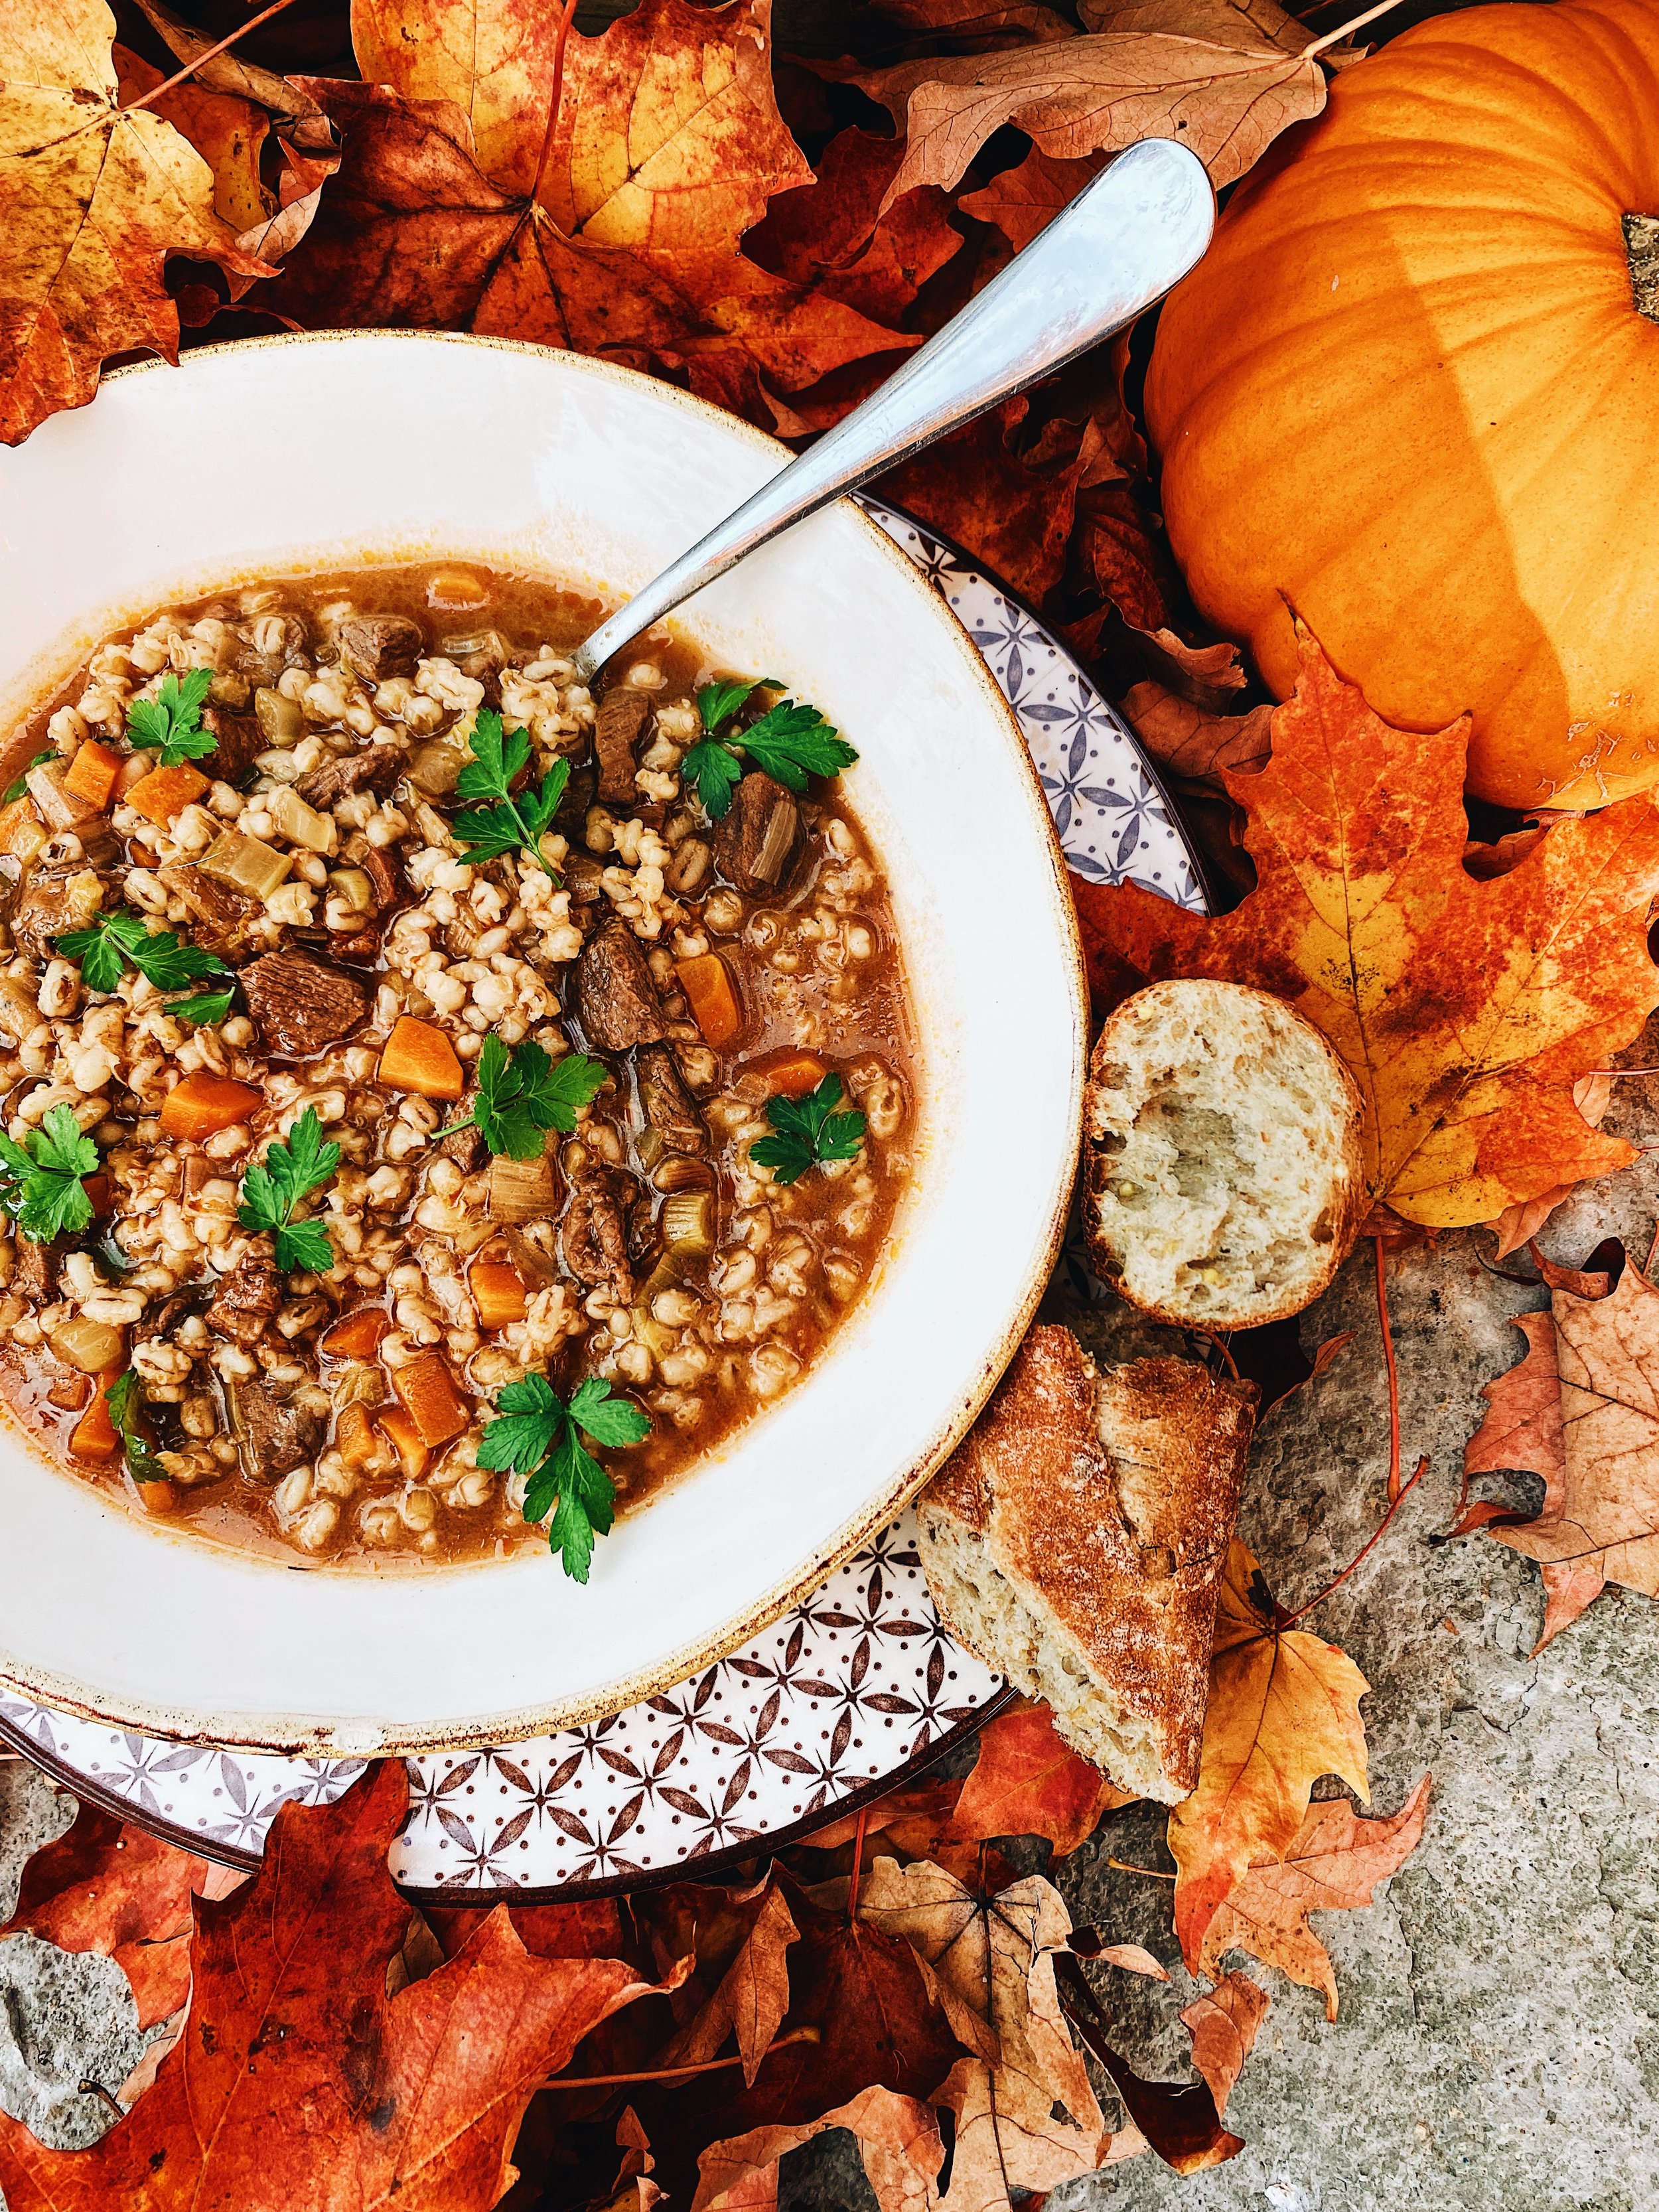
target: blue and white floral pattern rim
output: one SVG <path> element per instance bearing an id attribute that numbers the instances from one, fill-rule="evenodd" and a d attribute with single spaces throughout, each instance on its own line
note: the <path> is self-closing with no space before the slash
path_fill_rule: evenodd
<path id="1" fill-rule="evenodd" d="M 410 1895 L 453 1900 L 565 1899 L 623 1892 L 684 1874 L 702 1874 L 826 1823 L 938 1758 L 953 1740 L 977 1729 L 1010 1693 L 996 1674 L 957 1643 L 934 1612 L 920 1566 L 909 1511 L 768 1631 L 691 1681 L 597 1723 L 497 1750 L 410 1759 L 410 1817 L 391 1851 L 391 1872 Z M 1016 712 L 1040 775 L 1069 866 L 1100 883 L 1134 881 L 1182 906 L 1205 910 L 1200 877 L 1174 815 L 1127 726 L 1040 620 L 945 538 L 869 498 L 867 511 L 933 579 L 971 636 Z M 185 1847 L 232 1865 L 256 1866 L 279 1806 L 336 1799 L 362 1771 L 361 1765 L 176 1744 L 67 1717 L 0 1691 L 0 1735 L 65 1784 Z M 1082 1255 L 1071 1242 L 1062 1265 L 1078 1278 Z"/>

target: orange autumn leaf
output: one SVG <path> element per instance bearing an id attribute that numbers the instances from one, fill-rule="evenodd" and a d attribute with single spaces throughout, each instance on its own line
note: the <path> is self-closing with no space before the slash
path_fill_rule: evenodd
<path id="1" fill-rule="evenodd" d="M 1338 1996 L 1334 1970 L 1327 1950 L 1309 1925 L 1309 1913 L 1370 1905 L 1374 1884 L 1395 1873 L 1416 1848 L 1427 1818 L 1431 1778 L 1425 1774 L 1400 1812 L 1387 1819 L 1358 1818 L 1345 1798 L 1314 1804 L 1283 1861 L 1252 1865 L 1220 1907 L 1205 1934 L 1199 1969 L 1215 1978 L 1224 1954 L 1237 1948 L 1279 1970 L 1303 1986 L 1324 1991 L 1328 2020 L 1338 2017 Z"/>
<path id="2" fill-rule="evenodd" d="M 45 2149 L 19 2122 L 0 2118 L 0 2186 L 10 2212 L 178 2212 L 213 2203 L 250 2212 L 395 2202 L 402 2212 L 489 2212 L 512 2181 L 511 2148 L 532 2093 L 568 2063 L 581 2036 L 652 1988 L 623 1961 L 532 1958 L 498 1907 L 453 1958 L 388 2000 L 386 1980 L 412 1918 L 386 1873 L 386 1854 L 407 1812 L 407 1776 L 395 1760 L 370 1771 L 337 1806 L 280 1809 L 258 1876 L 228 1898 L 197 1904 L 191 2006 L 184 2033 L 131 2112 L 89 2150 Z"/>
<path id="3" fill-rule="evenodd" d="M 1478 882 L 1462 869 L 1467 720 L 1425 734 L 1393 729 L 1335 674 L 1312 635 L 1299 628 L 1301 672 L 1294 696 L 1272 714 L 1272 761 L 1258 774 L 1226 775 L 1227 791 L 1245 812 L 1259 886 L 1231 915 L 1204 921 L 1134 886 L 1097 887 L 1088 899 L 1093 979 L 1106 987 L 1173 975 L 1224 977 L 1274 992 L 1313 1021 L 1346 1061 L 1364 1098 L 1367 1175 L 1372 1195 L 1406 1219 L 1430 1227 L 1471 1226 L 1564 1182 L 1607 1174 L 1637 1157 L 1633 1146 L 1591 1128 L 1573 1101 L 1575 1083 L 1635 1036 L 1659 998 L 1659 973 L 1646 951 L 1648 908 L 1659 891 L 1659 810 L 1646 795 L 1555 826 L 1528 856 L 1498 880 Z"/>
<path id="4" fill-rule="evenodd" d="M 933 2186 L 945 2154 L 936 2117 L 926 2104 L 875 2085 L 814 2119 L 795 2124 L 770 2124 L 708 2146 L 701 2154 L 699 2183 L 690 2212 L 771 2212 L 777 2203 L 778 2162 L 784 2156 L 829 2129 L 843 2128 L 854 2135 L 879 2212 L 929 2212 L 939 2201 Z"/>
<path id="5" fill-rule="evenodd" d="M 274 206 L 262 183 L 259 172 L 260 152 L 270 126 L 265 114 L 246 100 L 185 82 L 160 96 L 151 111 L 177 129 L 204 159 L 212 173 L 214 210 L 233 232 L 240 233 L 266 221 Z M 162 72 L 123 46 L 113 49 L 120 100 L 129 101 L 155 91 L 164 82 Z"/>
<path id="6" fill-rule="evenodd" d="M 185 254 L 252 277 L 269 275 L 269 265 L 246 252 L 214 208 L 214 173 L 173 125 L 147 110 L 122 113 L 112 51 L 115 20 L 103 0 L 9 0 L 0 13 L 0 441 L 15 444 L 51 412 L 91 399 L 103 359 L 135 348 L 177 360 L 178 309 L 163 288 L 163 264 L 168 254 Z"/>
<path id="7" fill-rule="evenodd" d="M 1024 249 L 1098 173 L 1103 163 L 1097 155 L 1075 160 L 1055 159 L 1034 147 L 1021 162 L 1000 173 L 989 184 L 960 198 L 958 204 L 963 212 L 997 227 L 1017 252 Z"/>
<path id="8" fill-rule="evenodd" d="M 1179 2015 L 1191 2035 L 1193 2065 L 1211 2090 L 1218 2116 L 1222 2115 L 1270 2005 L 1267 1994 L 1249 1977 L 1235 1972 L 1221 1978 L 1211 1991 L 1200 1996 Z"/>
<path id="9" fill-rule="evenodd" d="M 1538 1516 L 1520 1525 L 1492 1525 L 1496 1540 L 1540 1564 L 1547 1605 L 1539 1650 L 1580 1615 L 1609 1582 L 1659 1597 L 1659 1287 L 1628 1260 L 1616 1285 L 1604 1296 L 1587 1297 L 1560 1284 L 1553 1289 L 1551 1314 L 1518 1317 L 1529 1349 L 1522 1361 L 1486 1388 L 1489 1412 L 1465 1452 L 1469 1473 L 1503 1467 L 1542 1474 L 1547 1492 Z M 1514 1519 L 1499 1508 L 1476 1508 L 1464 1516 L 1456 1533 Z"/>
<path id="10" fill-rule="evenodd" d="M 1058 1736 L 1048 1706 L 1030 1702 L 994 1717 L 980 1734 L 978 1760 L 963 1784 L 951 1821 L 951 1834 L 968 1841 L 1028 1834 L 1046 1837 L 1058 1856 L 1074 1851 L 1093 1832 L 1105 1812 L 1134 1801 Z"/>
<path id="11" fill-rule="evenodd" d="M 1358 1702 L 1370 1686 L 1342 1651 L 1306 1631 L 1283 1628 L 1259 1566 L 1242 1540 L 1233 1540 L 1219 1595 L 1210 1692 L 1196 1790 L 1170 1813 L 1167 1843 L 1177 1865 L 1175 1925 L 1189 1971 L 1197 1971 L 1205 1936 L 1215 1916 L 1252 1863 L 1285 1856 L 1301 1831 L 1315 1781 L 1333 1772 L 1367 1798 L 1366 1748 Z"/>

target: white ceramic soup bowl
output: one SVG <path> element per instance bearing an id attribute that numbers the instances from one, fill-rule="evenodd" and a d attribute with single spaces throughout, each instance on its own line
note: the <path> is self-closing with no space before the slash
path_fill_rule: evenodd
<path id="1" fill-rule="evenodd" d="M 850 1318 L 793 1391 L 600 1543 L 588 1586 L 573 1585 L 544 1552 L 500 1563 L 377 1576 L 246 1557 L 139 1518 L 38 1457 L 15 1425 L 0 1430 L 0 1678 L 37 1700 L 158 1735 L 331 1755 L 419 1751 L 507 1740 L 603 1714 L 687 1676 L 756 1633 L 894 1514 L 961 1437 L 1019 1342 L 1055 1255 L 1073 1176 L 1086 1042 L 1076 927 L 1047 809 L 1017 726 L 986 669 L 939 595 L 860 513 L 843 502 L 751 558 L 687 610 L 684 626 L 727 665 L 775 675 L 819 705 L 860 750 L 848 787 L 888 871 L 920 1029 L 914 1181 L 878 1275 Z M 453 554 L 620 596 L 640 586 L 781 465 L 784 449 L 750 428 L 657 382 L 572 355 L 477 339 L 374 332 L 282 338 L 207 350 L 111 376 L 90 407 L 54 418 L 0 461 L 0 732 L 109 630 L 157 605 L 254 576 Z"/>

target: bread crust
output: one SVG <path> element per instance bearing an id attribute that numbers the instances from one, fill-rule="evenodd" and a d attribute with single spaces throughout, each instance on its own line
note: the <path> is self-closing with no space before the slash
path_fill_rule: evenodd
<path id="1" fill-rule="evenodd" d="M 953 1613 L 953 1593 L 937 1546 L 970 1533 L 1028 1610 L 1046 1620 L 1088 1667 L 1087 1694 L 1103 1717 L 1114 1706 L 1152 1759 L 1135 1758 L 1138 1772 L 1114 1772 L 1121 1785 L 1172 1802 L 1197 1784 L 1218 1586 L 1235 1526 L 1257 1393 L 1253 1383 L 1214 1380 L 1201 1365 L 1172 1357 L 1138 1360 L 1102 1376 L 1068 1328 L 1046 1325 L 1032 1329 L 980 1420 L 920 1500 L 923 1563 L 937 1606 L 969 1649 L 988 1641 Z M 1060 1732 L 1099 1765 L 1100 1734 L 1068 1724 L 1065 1702 L 1042 1678 L 1068 1689 L 1055 1650 L 1034 1672 L 1021 1651 L 980 1649 L 980 1656 L 1050 1699 Z"/>
<path id="2" fill-rule="evenodd" d="M 1181 1304 L 1148 1299 L 1126 1283 L 1115 1253 L 1102 1226 L 1103 1198 L 1115 1178 L 1113 1157 L 1100 1141 L 1108 1133 L 1101 1071 L 1121 1060 L 1124 1041 L 1137 1021 L 1139 1004 L 1149 994 L 1185 988 L 1181 981 L 1155 984 L 1122 1001 L 1103 1025 L 1091 1053 L 1084 1114 L 1083 1181 L 1085 1233 L 1095 1272 L 1121 1297 L 1152 1319 L 1182 1328 L 1256 1327 L 1296 1316 L 1324 1293 L 1352 1249 L 1370 1209 L 1361 1137 L 1364 1110 L 1362 1097 L 1350 1072 L 1319 1030 L 1288 1003 L 1243 986 L 1193 980 L 1206 992 L 1237 993 L 1264 1002 L 1313 1042 L 1328 1068 L 1338 1103 L 1346 1173 L 1332 1188 L 1328 1206 L 1333 1235 L 1304 1283 L 1294 1289 L 1241 1302 L 1231 1315 L 1198 1314 Z"/>

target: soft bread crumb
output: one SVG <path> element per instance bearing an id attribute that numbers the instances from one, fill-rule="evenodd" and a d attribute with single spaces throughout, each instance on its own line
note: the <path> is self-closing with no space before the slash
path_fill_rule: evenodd
<path id="1" fill-rule="evenodd" d="M 1137 1360 L 1102 1377 L 1068 1329 L 1048 1326 L 1031 1331 L 980 1421 L 918 1503 L 921 1558 L 938 1610 L 962 1642 L 1051 1708 L 1060 1735 L 1124 1789 L 1168 1803 L 1185 1796 L 1196 1784 L 1218 1589 L 1235 1522 L 1256 1394 L 1252 1384 L 1216 1382 L 1196 1363 L 1166 1358 Z"/>
<path id="2" fill-rule="evenodd" d="M 1279 1000 L 1237 984 L 1190 979 L 1152 985 L 1127 1000 L 1108 1020 L 1094 1048 L 1086 1118 L 1089 1239 L 1099 1272 L 1133 1304 L 1162 1318 L 1214 1328 L 1251 1326 L 1298 1312 L 1327 1286 L 1352 1244 L 1364 1208 L 1359 1097 L 1348 1073 L 1317 1030 Z"/>

